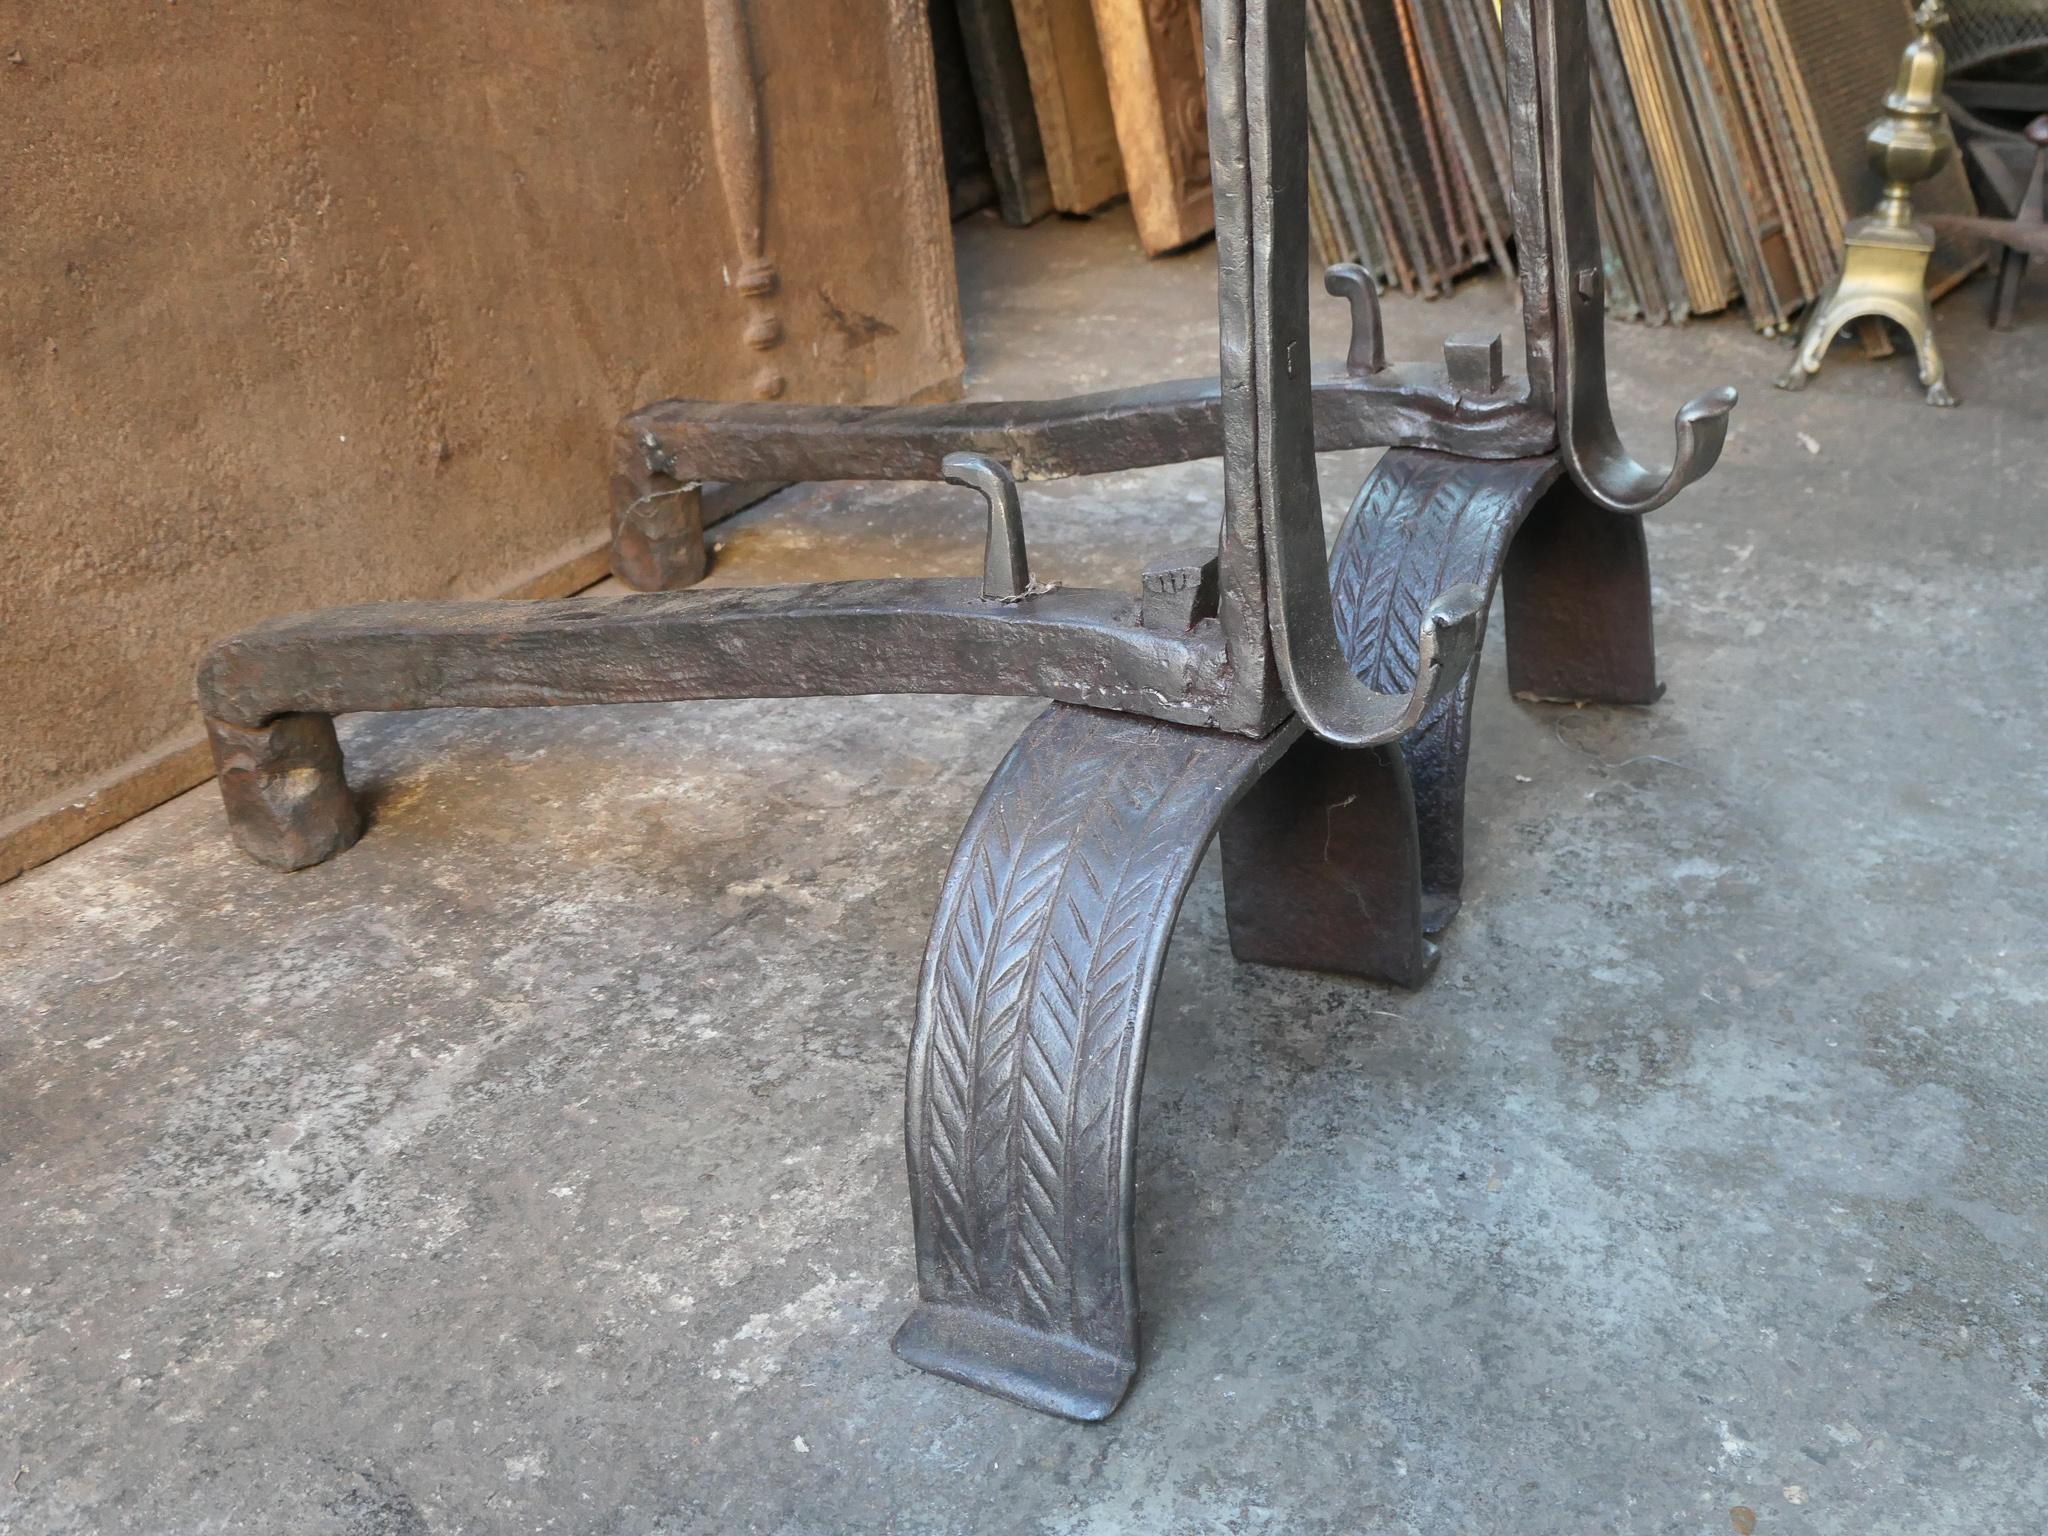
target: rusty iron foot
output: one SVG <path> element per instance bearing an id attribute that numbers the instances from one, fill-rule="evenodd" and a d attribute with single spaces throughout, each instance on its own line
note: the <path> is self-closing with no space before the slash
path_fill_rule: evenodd
<path id="1" fill-rule="evenodd" d="M 610 491 L 610 569 L 615 578 L 638 592 L 681 590 L 699 582 L 710 564 L 705 530 L 783 488 L 777 481 L 724 482 L 681 479 L 655 467 L 650 455 L 652 440 L 624 428 L 614 438 Z"/>
<path id="2" fill-rule="evenodd" d="M 1517 696 L 1558 702 L 1644 704 L 1657 699 L 1647 552 L 1639 518 L 1601 510 L 1562 474 L 1554 457 L 1488 465 L 1435 453 L 1399 450 L 1386 455 L 1359 493 L 1333 551 L 1331 582 L 1341 644 L 1353 669 L 1368 685 L 1382 690 L 1413 674 L 1416 649 L 1400 628 L 1433 582 L 1471 584 L 1490 598 L 1499 585 L 1506 601 L 1509 686 Z M 1401 742 L 1418 821 L 1420 929 L 1431 937 L 1443 932 L 1458 910 L 1463 877 L 1465 795 L 1476 667 Z M 1412 920 L 1405 897 L 1376 911 L 1382 931 L 1400 931 Z M 1396 830 L 1378 863 L 1382 870 L 1401 867 L 1405 832 Z M 1412 964 L 1376 976 L 1404 986 Z M 1374 888 L 1391 896 L 1392 887 L 1383 876 Z"/>
<path id="3" fill-rule="evenodd" d="M 342 755 L 330 715 L 287 712 L 256 726 L 243 726 L 208 716 L 205 721 L 232 835 L 246 854 L 273 868 L 295 870 L 318 864 L 352 845 L 364 831 L 364 817 L 345 779 Z"/>

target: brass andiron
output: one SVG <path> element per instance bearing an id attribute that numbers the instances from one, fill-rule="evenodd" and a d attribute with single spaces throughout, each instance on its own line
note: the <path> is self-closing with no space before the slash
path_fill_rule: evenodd
<path id="1" fill-rule="evenodd" d="M 1905 49 L 1895 87 L 1886 99 L 1885 112 L 1866 132 L 1868 158 L 1886 184 L 1875 210 L 1847 226 L 1842 276 L 1814 307 L 1792 367 L 1778 383 L 1781 388 L 1800 389 L 1818 372 L 1831 341 L 1849 322 L 1869 315 L 1891 320 L 1906 332 L 1916 351 L 1928 405 L 1948 407 L 1958 403 L 1945 384 L 1945 368 L 1935 340 L 1925 277 L 1936 239 L 1930 227 L 1913 219 L 1910 188 L 1941 170 L 1955 152 L 1955 141 L 1940 101 L 1947 59 L 1933 32 L 1947 20 L 1944 0 L 1924 0 L 1914 16 L 1919 35 Z"/>

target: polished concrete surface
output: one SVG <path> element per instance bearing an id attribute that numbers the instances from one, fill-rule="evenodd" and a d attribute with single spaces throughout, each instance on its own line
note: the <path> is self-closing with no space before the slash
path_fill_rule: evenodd
<path id="1" fill-rule="evenodd" d="M 1659 457 L 1681 396 L 1726 381 L 1745 391 L 1724 466 L 1651 524 L 1665 701 L 1637 711 L 1515 704 L 1489 654 L 1473 757 L 1471 884 L 1436 979 L 1413 995 L 1233 963 L 1213 864 L 1198 877 L 1165 975 L 1139 1142 L 1143 1373 L 1118 1417 L 1091 1429 L 1042 1418 L 910 1370 L 887 1347 L 915 1292 L 900 1141 L 901 1077 L 920 948 L 954 837 L 1033 702 L 879 698 L 353 718 L 343 735 L 376 821 L 361 845 L 322 868 L 281 876 L 236 854 L 209 786 L 0 890 L 0 1532 L 274 1532 L 392 1536 L 463 1532 L 1404 1533 L 2035 1533 L 2048 1525 L 2048 901 L 2040 618 L 2048 601 L 2048 288 L 2010 336 L 1983 330 L 1981 283 L 1939 311 L 1962 410 L 1925 409 L 1906 366 L 1843 350 L 1804 396 L 1769 388 L 1787 355 L 1731 318 L 1670 332 L 1618 327 L 1614 366 L 1630 440 Z M 1213 369 L 1212 255 L 1143 263 L 1122 219 L 961 231 L 977 393 L 1054 394 Z M 792 491 L 719 531 L 718 582 L 978 569 L 979 503 L 953 488 L 846 486 Z M 1214 464 L 1026 489 L 1039 574 L 1110 583 L 1214 524 Z M 1482 282 L 1441 303 L 1389 301 L 1396 356 L 1509 314 L 1507 289 Z M 1369 459 L 1324 462 L 1333 514 Z M 1341 306 L 1319 300 L 1324 356 L 1341 348 Z"/>

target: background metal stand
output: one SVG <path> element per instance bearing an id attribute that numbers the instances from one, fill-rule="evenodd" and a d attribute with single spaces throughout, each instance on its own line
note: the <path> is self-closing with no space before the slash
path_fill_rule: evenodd
<path id="1" fill-rule="evenodd" d="M 1955 142 L 1939 99 L 1946 67 L 1943 51 L 1933 32 L 1946 19 L 1942 0 L 1925 0 L 1914 18 L 1920 32 L 1903 55 L 1897 85 L 1887 98 L 1885 115 L 1872 125 L 1868 138 L 1869 158 L 1887 184 L 1876 210 L 1848 225 L 1842 276 L 1817 304 L 1807 322 L 1793 366 L 1779 382 L 1781 388 L 1801 390 L 1820 369 L 1833 338 L 1850 322 L 1866 316 L 1889 320 L 1905 331 L 1917 354 L 1919 378 L 1930 406 L 1955 406 L 1936 341 L 1926 281 L 1928 264 L 1937 244 L 1931 226 L 1913 220 L 1911 186 L 1938 172 L 1953 155 Z"/>

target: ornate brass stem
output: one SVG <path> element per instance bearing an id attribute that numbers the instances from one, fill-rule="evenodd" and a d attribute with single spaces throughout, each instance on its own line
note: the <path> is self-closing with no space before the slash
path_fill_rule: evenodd
<path id="1" fill-rule="evenodd" d="M 1886 184 L 1875 209 L 1847 227 L 1842 277 L 1814 306 L 1792 367 L 1778 385 L 1799 390 L 1819 371 L 1830 342 L 1850 321 L 1869 315 L 1891 320 L 1907 332 L 1919 358 L 1919 374 L 1929 405 L 1952 406 L 1958 402 L 1946 386 L 1945 369 L 1935 338 L 1924 278 L 1935 241 L 1931 227 L 1915 220 L 1910 189 L 1942 169 L 1955 152 L 1955 142 L 1940 101 L 1946 66 L 1945 52 L 1933 33 L 1946 19 L 1944 0 L 1925 0 L 1914 16 L 1918 34 L 1905 50 L 1894 89 L 1887 95 L 1884 115 L 1873 123 L 1866 136 L 1868 159 Z"/>

